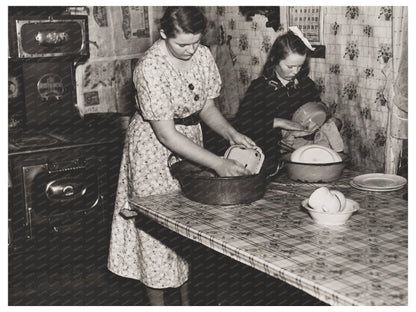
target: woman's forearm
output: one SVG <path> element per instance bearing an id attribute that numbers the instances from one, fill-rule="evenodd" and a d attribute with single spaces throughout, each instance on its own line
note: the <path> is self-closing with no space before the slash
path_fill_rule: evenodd
<path id="1" fill-rule="evenodd" d="M 223 116 L 215 105 L 213 100 L 208 100 L 200 114 L 201 119 L 213 130 L 227 140 L 230 141 L 233 135 L 237 132 Z"/>
<path id="2" fill-rule="evenodd" d="M 216 170 L 222 164 L 222 159 L 213 153 L 205 149 L 177 131 L 172 120 L 162 120 L 160 121 L 151 121 L 151 124 L 160 142 L 170 150 L 185 158 L 200 164 L 206 167 Z"/>
<path id="3" fill-rule="evenodd" d="M 174 152 L 187 159 L 212 169 L 216 171 L 219 176 L 237 176 L 251 174 L 251 172 L 242 165 L 236 161 L 222 158 L 207 150 L 197 144 L 176 130 L 173 120 L 162 120 L 160 121 L 151 121 L 151 124 L 159 141 L 169 149 Z"/>

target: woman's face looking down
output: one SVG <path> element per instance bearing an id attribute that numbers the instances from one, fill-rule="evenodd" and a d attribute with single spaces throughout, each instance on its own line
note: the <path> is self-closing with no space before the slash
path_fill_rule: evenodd
<path id="1" fill-rule="evenodd" d="M 161 36 L 165 40 L 166 46 L 170 54 L 174 57 L 181 60 L 186 61 L 192 58 L 192 57 L 197 50 L 199 46 L 202 34 L 196 34 L 180 32 L 176 33 L 176 37 L 167 38 L 162 29 Z"/>

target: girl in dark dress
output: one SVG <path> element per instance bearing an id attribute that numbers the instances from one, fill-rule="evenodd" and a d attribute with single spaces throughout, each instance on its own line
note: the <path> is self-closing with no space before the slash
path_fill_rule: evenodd
<path id="1" fill-rule="evenodd" d="M 272 174 L 276 170 L 279 158 L 279 148 L 278 144 L 282 138 L 281 130 L 299 131 L 312 134 L 315 129 L 307 129 L 298 123 L 291 120 L 294 113 L 299 107 L 308 102 L 315 101 L 320 101 L 319 92 L 314 83 L 308 76 L 309 70 L 309 54 L 313 48 L 297 27 L 290 27 L 288 32 L 278 37 L 274 43 L 264 67 L 262 76 L 252 81 L 240 106 L 236 121 L 236 128 L 251 138 L 262 150 L 265 155 L 265 160 L 261 171 L 267 174 Z"/>

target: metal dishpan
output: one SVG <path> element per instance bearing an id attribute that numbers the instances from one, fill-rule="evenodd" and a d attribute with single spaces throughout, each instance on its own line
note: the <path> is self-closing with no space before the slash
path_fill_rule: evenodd
<path id="1" fill-rule="evenodd" d="M 205 204 L 220 205 L 247 204 L 262 198 L 264 196 L 269 179 L 262 173 L 244 176 L 228 177 L 219 177 L 214 172 L 209 169 L 186 160 L 183 160 L 172 164 L 170 159 L 169 164 L 172 175 L 179 181 L 182 191 L 186 197 L 194 201 Z"/>

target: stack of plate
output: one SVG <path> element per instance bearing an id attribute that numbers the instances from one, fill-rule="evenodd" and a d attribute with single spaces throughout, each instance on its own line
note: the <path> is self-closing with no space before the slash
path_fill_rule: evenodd
<path id="1" fill-rule="evenodd" d="M 397 175 L 378 173 L 369 173 L 371 174 L 366 174 L 355 177 L 350 183 L 352 187 L 360 190 L 381 192 L 385 192 L 394 191 L 398 190 L 402 188 L 406 185 L 407 181 L 405 178 Z"/>

